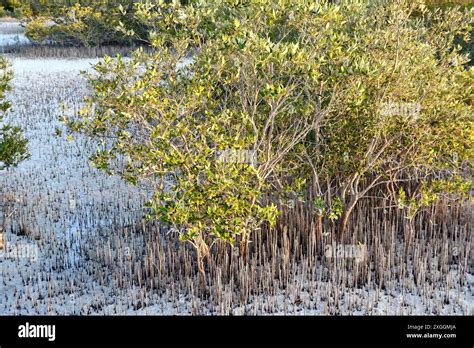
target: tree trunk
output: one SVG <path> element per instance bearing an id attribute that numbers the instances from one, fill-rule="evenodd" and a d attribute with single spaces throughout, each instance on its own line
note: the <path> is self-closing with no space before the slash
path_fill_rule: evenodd
<path id="1" fill-rule="evenodd" d="M 198 235 L 194 240 L 197 253 L 198 271 L 199 271 L 201 287 L 202 289 L 206 289 L 207 286 L 206 275 L 204 264 L 204 258 L 208 256 L 209 250 L 209 248 L 203 239 L 201 235 Z"/>
<path id="2" fill-rule="evenodd" d="M 207 287 L 206 274 L 204 266 L 204 257 L 198 249 L 197 255 L 198 261 L 198 266 L 199 276 L 200 280 L 201 288 L 204 289 Z"/>
<path id="3" fill-rule="evenodd" d="M 246 261 L 248 252 L 248 238 L 247 238 L 243 236 L 242 240 L 241 240 L 239 248 L 240 248 L 240 254 L 243 259 L 244 263 Z"/>
<path id="4" fill-rule="evenodd" d="M 337 238 L 339 242 L 343 241 L 345 231 L 350 217 L 355 206 L 358 201 L 358 198 L 353 198 L 348 206 L 344 211 L 341 216 L 340 223 L 339 221 L 338 233 Z"/>
<path id="5" fill-rule="evenodd" d="M 245 228 L 242 232 L 240 242 L 239 248 L 240 250 L 240 255 L 243 259 L 243 263 L 244 262 L 247 260 L 248 254 L 248 247 L 250 236 L 250 229 Z"/>
<path id="6" fill-rule="evenodd" d="M 318 213 L 317 215 L 316 222 L 316 240 L 318 243 L 322 235 L 323 219 L 323 215 Z"/>

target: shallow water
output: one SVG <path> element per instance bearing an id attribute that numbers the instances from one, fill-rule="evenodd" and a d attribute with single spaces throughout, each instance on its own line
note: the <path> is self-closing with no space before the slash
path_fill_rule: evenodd
<path id="1" fill-rule="evenodd" d="M 25 35 L 25 29 L 21 26 L 19 22 L 14 21 L 10 22 L 0 22 L 0 46 L 22 45 L 26 45 L 32 43 Z"/>

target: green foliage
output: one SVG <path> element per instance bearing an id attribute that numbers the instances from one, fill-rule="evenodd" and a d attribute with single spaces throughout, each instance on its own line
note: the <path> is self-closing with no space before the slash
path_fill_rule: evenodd
<path id="1" fill-rule="evenodd" d="M 332 220 L 336 220 L 339 219 L 342 214 L 343 210 L 343 204 L 342 200 L 338 197 L 336 197 L 333 201 L 331 206 L 330 209 L 328 217 Z"/>
<path id="2" fill-rule="evenodd" d="M 24 4 L 21 8 L 23 14 L 27 19 L 27 36 L 38 42 L 54 43 L 63 45 L 86 46 L 143 44 L 148 42 L 152 34 L 153 26 L 149 22 L 149 14 L 153 8 L 158 9 L 163 1 L 155 1 L 151 2 L 145 1 L 119 0 L 96 0 L 92 1 L 84 0 L 70 1 L 66 0 L 54 1 L 43 0 L 39 2 L 33 1 Z"/>
<path id="3" fill-rule="evenodd" d="M 321 193 L 313 204 L 317 214 L 326 214 L 326 202 L 332 202 L 327 210 L 329 218 L 345 224 L 350 211 L 369 189 L 387 181 L 396 186 L 411 176 L 432 182 L 448 175 L 466 176 L 466 164 L 472 156 L 472 69 L 457 40 L 469 41 L 472 30 L 472 10 L 429 11 L 422 1 L 331 2 L 254 0 L 250 1 L 217 1 L 196 1 L 185 5 L 178 2 L 140 2 L 118 10 L 130 21 L 118 24 L 117 30 L 137 40 L 143 40 L 153 48 L 150 52 L 139 49 L 130 60 L 107 58 L 96 66 L 90 78 L 93 93 L 79 119 L 66 120 L 71 132 L 82 132 L 101 140 L 101 147 L 92 160 L 100 170 L 119 175 L 133 184 L 143 183 L 153 188 L 154 194 L 148 205 L 150 219 L 158 219 L 176 227 L 180 232 L 181 239 L 192 243 L 203 252 L 202 241 L 208 244 L 218 240 L 246 245 L 250 235 L 263 224 L 274 224 L 278 214 L 276 206 L 267 203 L 266 197 L 292 195 L 304 200 L 304 191 L 310 183 Z M 416 193 L 398 202 L 414 208 L 431 204 L 439 194 L 424 186 Z M 251 153 L 256 161 L 235 161 L 220 155 L 229 151 Z M 438 184 L 438 191 L 447 188 Z"/>
<path id="4" fill-rule="evenodd" d="M 434 8 L 443 8 L 455 6 L 463 6 L 470 7 L 474 6 L 472 0 L 426 0 L 425 2 L 427 6 Z"/>
<path id="5" fill-rule="evenodd" d="M 17 165 L 21 161 L 28 158 L 27 141 L 23 136 L 20 128 L 7 124 L 1 124 L 2 116 L 0 113 L 0 170 Z M 5 92 L 10 89 L 9 81 L 11 80 L 12 74 L 8 67 L 8 63 L 6 59 L 0 56 L 0 112 L 5 113 L 10 107 L 10 103 L 5 100 Z"/>
<path id="6" fill-rule="evenodd" d="M 339 40 L 331 43 L 343 53 L 340 58 L 333 58 L 326 73 L 331 84 L 326 84 L 327 94 L 336 86 L 340 86 L 341 97 L 334 105 L 333 110 L 316 131 L 307 138 L 306 149 L 313 161 L 313 172 L 317 174 L 317 182 L 331 182 L 330 186 L 326 188 L 332 196 L 341 197 L 345 209 L 349 209 L 373 187 L 387 181 L 395 183 L 413 177 L 424 179 L 449 176 L 455 173 L 466 177 L 470 175 L 465 165 L 472 159 L 472 136 L 473 132 L 472 113 L 472 93 L 473 69 L 468 67 L 469 58 L 457 43 L 459 39 L 469 41 L 472 30 L 472 10 L 461 11 L 457 9 L 431 12 L 421 2 L 403 1 L 396 2 L 386 1 L 363 6 L 361 10 L 343 16 L 348 28 L 336 34 Z M 424 204 L 434 201 L 426 195 L 418 194 L 415 198 L 423 200 Z M 455 152 L 457 157 L 456 161 L 451 160 Z"/>
<path id="7" fill-rule="evenodd" d="M 318 215 L 322 215 L 325 213 L 326 209 L 326 204 L 323 197 L 318 197 L 313 200 L 313 209 Z"/>
<path id="8" fill-rule="evenodd" d="M 325 80 L 320 78 L 320 71 L 328 68 L 328 63 L 321 60 L 331 43 L 313 39 L 314 32 L 329 38 L 333 29 L 325 22 L 343 26 L 341 17 L 331 18 L 331 12 L 314 18 L 309 11 L 318 10 L 314 5 L 303 2 L 296 6 L 293 2 L 250 2 L 247 7 L 234 2 L 219 2 L 199 2 L 185 6 L 178 3 L 160 3 L 160 10 L 150 11 L 144 4 L 139 11 L 142 20 L 153 22 L 156 33 L 150 43 L 156 50 L 149 54 L 139 49 L 131 61 L 107 58 L 96 66 L 96 75 L 91 77 L 94 94 L 80 120 L 69 122 L 70 129 L 104 139 L 103 146 L 93 159 L 98 168 L 120 175 L 133 184 L 144 180 L 155 188 L 155 195 L 149 203 L 150 217 L 159 219 L 177 227 L 181 231 L 181 239 L 195 243 L 199 239 L 247 243 L 251 232 L 257 230 L 262 223 L 274 224 L 278 213 L 274 205 L 266 204 L 264 198 L 281 188 L 280 177 L 288 177 L 299 170 L 294 150 L 328 111 L 328 107 L 315 98 Z M 219 158 L 218 153 L 228 150 L 254 152 L 256 163 L 240 163 Z M 300 192 L 305 184 L 304 177 L 294 180 L 294 189 Z M 180 68 L 184 61 L 190 58 L 194 61 Z M 121 166 L 123 158 L 127 158 L 125 166 Z"/>
<path id="9" fill-rule="evenodd" d="M 39 42 L 48 42 L 57 43 L 65 45 L 79 45 L 96 46 L 107 44 L 130 44 L 130 40 L 122 34 L 115 28 L 120 18 L 120 12 L 114 2 L 105 1 L 97 1 L 88 5 L 84 5 L 78 2 L 71 6 L 55 8 L 51 14 L 48 13 L 34 17 L 28 22 L 27 29 L 27 36 L 33 40 Z"/>

